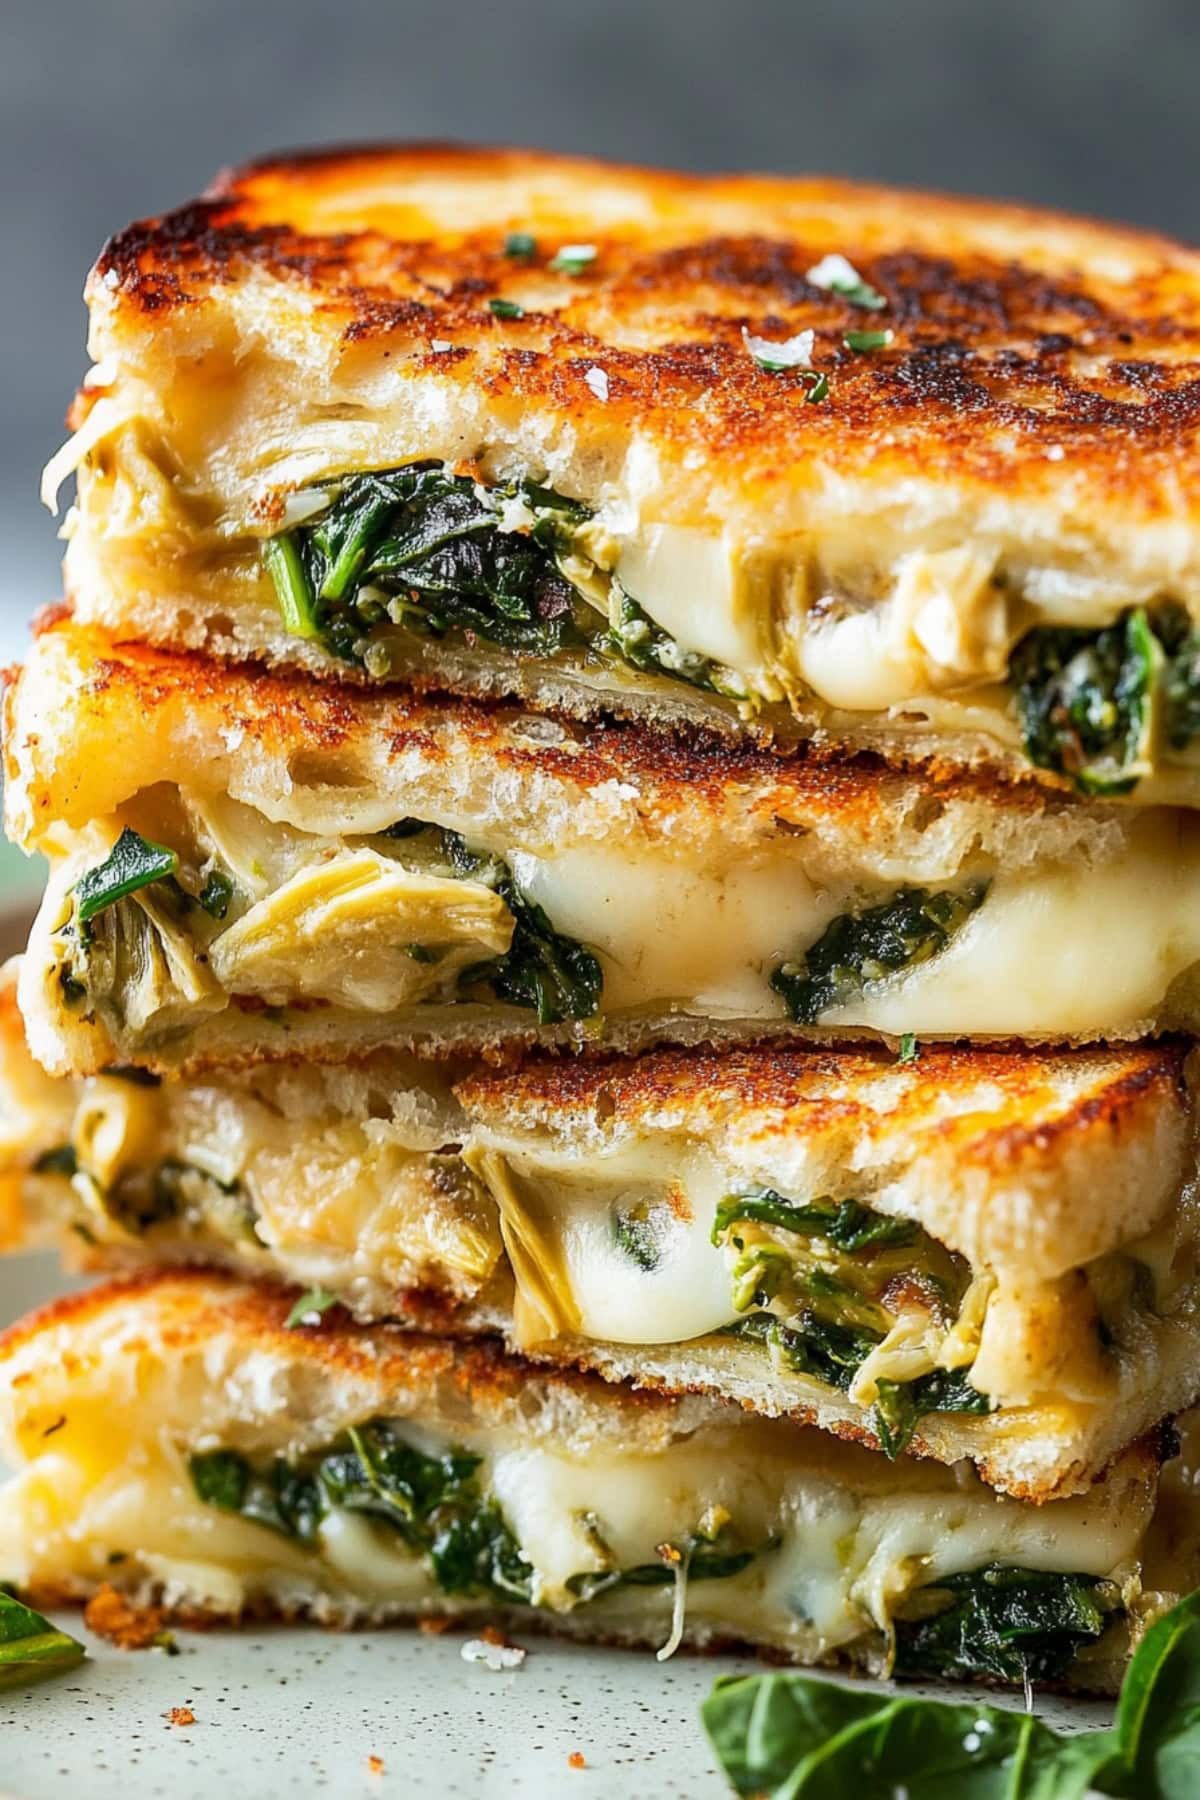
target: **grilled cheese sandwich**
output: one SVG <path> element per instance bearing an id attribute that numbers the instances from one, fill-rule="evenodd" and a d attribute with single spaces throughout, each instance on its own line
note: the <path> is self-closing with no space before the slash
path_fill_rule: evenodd
<path id="1" fill-rule="evenodd" d="M 1200 583 L 1196 446 L 1200 260 L 1168 239 L 1025 209 L 815 179 L 679 175 L 482 147 L 397 146 L 276 159 L 223 175 L 199 201 L 116 234 L 88 279 L 93 365 L 72 411 L 73 438 L 47 471 L 47 497 L 75 470 L 79 503 L 67 526 L 69 591 L 83 618 L 152 641 L 292 662 L 344 679 L 417 681 L 585 713 L 605 709 L 862 747 L 1038 768 L 1045 779 L 1115 796 L 1197 803 Z"/>
<path id="2" fill-rule="evenodd" d="M 86 1072 L 131 1060 L 160 1070 L 294 1053 L 327 1058 L 388 1043 L 489 1050 L 532 1041 L 635 1045 L 777 1034 L 1092 1039 L 1195 1026 L 1200 956 L 1200 826 L 1189 810 L 1090 804 L 968 771 L 896 772 L 870 756 L 842 762 L 664 734 L 637 724 L 580 723 L 503 706 L 331 686 L 308 677 L 224 667 L 194 656 L 121 645 L 62 619 L 43 630 L 7 697 L 5 806 L 10 836 L 51 859 L 51 877 L 24 969 L 22 1002 L 35 1054 L 55 1072 Z"/>
<path id="3" fill-rule="evenodd" d="M 659 1647 L 754 1644 L 795 1662 L 840 1662 L 875 1673 L 956 1675 L 1111 1691 L 1144 1609 L 1139 1562 L 1162 1446 L 1132 1448 L 1087 1494 L 1033 1509 L 991 1494 L 968 1475 L 915 1462 L 892 1467 L 859 1448 L 760 1419 L 703 1397 L 641 1394 L 583 1375 L 537 1369 L 478 1346 L 347 1325 L 287 1329 L 291 1297 L 198 1271 L 117 1284 L 62 1301 L 0 1337 L 0 1451 L 15 1470 L 0 1503 L 0 1579 L 37 1601 L 85 1598 L 106 1581 L 136 1599 L 159 1598 L 183 1617 L 314 1616 L 333 1623 L 382 1622 L 434 1614 Z M 1003 1620 L 1021 1620 L 1006 1648 Z"/>
<path id="4" fill-rule="evenodd" d="M 1124 1446 L 1194 1397 L 1200 1284 L 1191 1074 L 1180 1046 L 1045 1055 L 930 1050 L 899 1066 L 888 1052 L 760 1049 L 538 1060 L 502 1073 L 443 1066 L 383 1052 L 344 1068 L 283 1064 L 156 1084 L 122 1070 L 73 1083 L 46 1076 L 26 1052 L 10 988 L 0 1005 L 0 1244 L 65 1243 L 76 1263 L 107 1270 L 201 1261 L 337 1298 L 355 1316 L 464 1335 L 496 1333 L 528 1358 L 586 1366 L 641 1387 L 708 1392 L 768 1415 L 787 1415 L 897 1455 L 973 1461 L 987 1483 L 1035 1502 L 1084 1489 Z"/>

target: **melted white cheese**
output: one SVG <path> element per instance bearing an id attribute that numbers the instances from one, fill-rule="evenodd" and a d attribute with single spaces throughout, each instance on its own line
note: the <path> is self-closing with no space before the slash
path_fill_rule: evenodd
<path id="1" fill-rule="evenodd" d="M 606 1011 L 676 1000 L 719 1016 L 773 1017 L 783 1009 L 767 985 L 772 968 L 799 942 L 809 942 L 841 907 L 843 897 L 817 891 L 793 854 L 785 850 L 741 857 L 734 865 L 698 865 L 663 850 L 573 847 L 542 858 L 514 848 L 506 854 L 520 887 L 547 910 L 557 929 L 590 945 L 601 955 L 605 977 L 603 1006 Z"/>

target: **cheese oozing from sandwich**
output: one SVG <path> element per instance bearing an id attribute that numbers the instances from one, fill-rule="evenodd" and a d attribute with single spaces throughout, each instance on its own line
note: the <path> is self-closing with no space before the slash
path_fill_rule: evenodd
<path id="1" fill-rule="evenodd" d="M 343 1053 L 389 1043 L 483 1046 L 514 1040 L 639 1043 L 794 1032 L 1089 1039 L 1195 1025 L 1200 926 L 1190 898 L 1200 871 L 1200 827 L 1186 809 L 1089 806 L 971 773 L 900 774 L 866 758 L 847 763 L 669 738 L 636 725 L 582 725 L 512 709 L 362 690 L 336 693 L 311 679 L 239 671 L 112 641 L 63 622 L 43 632 L 8 699 L 6 810 L 11 835 L 50 856 L 53 871 L 27 959 L 23 1002 L 36 1054 L 53 1069 L 87 1071 L 115 1061 L 188 1068 L 224 1056 Z"/>
<path id="2" fill-rule="evenodd" d="M 330 677 L 420 680 L 473 693 L 505 692 L 582 714 L 606 710 L 1029 768 L 1088 792 L 1196 805 L 1200 514 L 1187 346 L 1200 334 L 1200 262 L 1182 245 L 1055 215 L 805 178 L 679 176 L 506 151 L 400 146 L 275 162 L 225 174 L 200 202 L 116 234 L 88 280 L 93 367 L 73 410 L 74 437 L 47 470 L 47 498 L 77 471 L 67 582 L 82 615 L 130 637 L 303 664 Z"/>
<path id="3" fill-rule="evenodd" d="M 1103 1691 L 1115 1683 L 1140 1604 L 1139 1554 L 1157 1483 L 1157 1452 L 1148 1444 L 1128 1452 L 1088 1494 L 1035 1509 L 996 1497 L 964 1474 L 915 1463 L 891 1467 L 870 1453 L 703 1399 L 641 1395 L 587 1376 L 540 1370 L 479 1347 L 346 1325 L 286 1328 L 290 1297 L 203 1272 L 112 1285 L 38 1314 L 0 1338 L 0 1448 L 14 1470 L 0 1505 L 0 1578 L 38 1599 L 84 1597 L 104 1582 L 192 1613 L 309 1615 L 345 1623 L 444 1615 L 488 1618 L 671 1650 L 681 1644 L 758 1644 L 799 1663 L 844 1659 L 873 1673 L 950 1673 L 1019 1681 L 1026 1662 L 1036 1677 Z M 1043 1623 L 1007 1660 L 997 1649 L 996 1617 L 1033 1602 Z"/>
<path id="4" fill-rule="evenodd" d="M 877 1445 L 892 1459 L 909 1452 L 950 1464 L 968 1457 L 991 1485 L 1034 1501 L 1083 1490 L 1119 1451 L 1189 1398 L 1197 1343 L 1200 1252 L 1188 1145 L 1195 1114 L 1181 1047 L 1046 1054 L 933 1050 L 899 1067 L 887 1051 L 735 1050 L 589 1059 L 576 1068 L 539 1060 L 495 1075 L 381 1052 L 348 1068 L 283 1064 L 146 1084 L 121 1070 L 74 1083 L 44 1075 L 25 1049 L 10 989 L 0 1005 L 0 1243 L 64 1242 L 85 1266 L 114 1269 L 203 1261 L 335 1296 L 357 1318 L 492 1334 L 539 1361 L 589 1366 L 640 1386 L 702 1391 Z"/>

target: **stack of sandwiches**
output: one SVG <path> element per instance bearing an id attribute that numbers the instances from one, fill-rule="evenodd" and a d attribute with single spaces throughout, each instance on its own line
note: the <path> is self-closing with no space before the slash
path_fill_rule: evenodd
<path id="1" fill-rule="evenodd" d="M 0 1237 L 8 1248 L 55 1244 L 106 1277 L 0 1338 L 0 1578 L 33 1602 L 86 1599 L 105 1584 L 188 1617 L 377 1621 L 439 1615 L 655 1647 L 749 1644 L 796 1662 L 1112 1691 L 1134 1642 L 1196 1560 L 1176 1418 L 1200 1396 L 1199 1107 L 1189 1034 L 1200 1029 L 1200 259 L 1163 240 L 1024 211 L 817 181 L 675 176 L 488 149 L 403 147 L 294 156 L 223 176 L 203 199 L 112 238 L 88 281 L 92 357 L 46 497 L 74 475 L 64 607 L 44 616 L 5 702 L 7 830 L 50 865 L 44 904 L 0 997 Z"/>

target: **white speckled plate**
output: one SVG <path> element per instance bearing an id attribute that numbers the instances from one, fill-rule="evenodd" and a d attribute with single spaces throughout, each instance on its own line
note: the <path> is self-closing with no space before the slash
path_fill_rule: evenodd
<path id="1" fill-rule="evenodd" d="M 754 1668 L 746 1659 L 679 1657 L 662 1667 L 647 1655 L 582 1648 L 531 1637 L 523 1667 L 500 1674 L 461 1661 L 462 1632 L 433 1637 L 402 1631 L 340 1635 L 309 1629 L 177 1635 L 182 1654 L 122 1653 L 88 1636 L 77 1616 L 63 1615 L 63 1627 L 87 1639 L 92 1659 L 68 1677 L 0 1695 L 0 1800 L 295 1800 L 312 1795 L 333 1800 L 497 1799 L 515 1795 L 531 1800 L 717 1800 L 730 1793 L 715 1767 L 697 1714 L 717 1674 Z M 0 1259 L 0 1325 L 48 1297 L 63 1285 L 49 1258 Z M 1108 1708 L 1052 1703 L 1037 1709 L 1059 1729 L 1108 1723 Z M 193 1726 L 173 1726 L 167 1715 L 183 1705 L 195 1712 Z M 382 1758 L 382 1774 L 370 1771 L 369 1757 Z M 584 1756 L 583 1770 L 568 1762 L 574 1752 Z"/>

